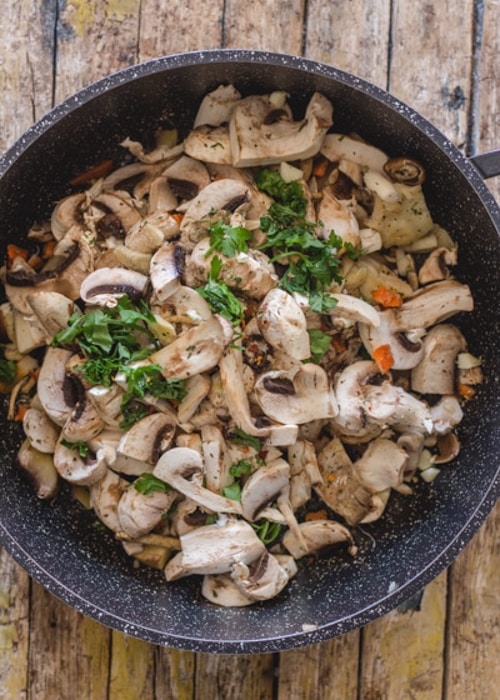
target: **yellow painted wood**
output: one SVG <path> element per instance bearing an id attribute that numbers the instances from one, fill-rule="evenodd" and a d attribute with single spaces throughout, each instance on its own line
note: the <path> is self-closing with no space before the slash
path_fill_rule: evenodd
<path id="1" fill-rule="evenodd" d="M 359 659 L 359 641 L 360 633 L 356 630 L 340 637 L 311 647 L 281 653 L 279 669 L 278 700 L 308 700 L 313 698 L 317 700 L 356 700 Z"/>
<path id="2" fill-rule="evenodd" d="M 106 700 L 109 675 L 110 632 L 105 627 L 76 612 L 34 583 L 32 589 L 30 624 L 29 681 L 31 698 L 57 698 L 57 700 L 75 700 L 76 698 L 88 700 Z"/>
<path id="3" fill-rule="evenodd" d="M 111 667 L 108 700 L 147 700 L 154 697 L 153 687 L 154 681 L 154 646 L 135 638 L 129 637 L 119 632 L 112 632 L 112 646 Z"/>
<path id="4" fill-rule="evenodd" d="M 191 652 L 169 649 L 157 646 L 156 651 L 155 676 L 155 698 L 160 698 L 163 700 L 192 700 L 194 694 L 196 655 Z"/>
<path id="5" fill-rule="evenodd" d="M 498 697 L 499 691 L 498 660 L 500 656 L 500 609 L 498 597 L 498 583 L 500 548 L 499 532 L 500 520 L 500 503 L 496 508 L 471 543 L 460 555 L 451 568 L 451 578 L 450 609 L 448 622 L 449 632 L 449 643 L 446 656 L 446 689 L 445 700 L 460 698 L 488 699 Z"/>
<path id="6" fill-rule="evenodd" d="M 421 602 L 421 609 L 407 612 L 394 611 L 365 627 L 362 634 L 361 690 L 362 697 L 369 699 L 382 698 L 386 700 L 441 700 L 442 692 L 442 658 L 445 642 L 446 586 L 446 573 L 444 572 L 426 587 Z"/>
<path id="7" fill-rule="evenodd" d="M 0 550 L 0 700 L 19 700 L 26 696 L 28 659 L 29 631 L 29 578 L 1 548 Z"/>

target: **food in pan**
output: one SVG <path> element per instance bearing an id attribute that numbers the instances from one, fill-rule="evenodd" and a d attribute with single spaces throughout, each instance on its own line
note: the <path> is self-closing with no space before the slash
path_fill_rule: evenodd
<path id="1" fill-rule="evenodd" d="M 313 94 L 301 119 L 294 117 L 285 92 L 242 97 L 232 85 L 217 88 L 203 99 L 191 130 L 181 139 L 174 128 L 157 128 L 153 147 L 127 137 L 120 161 L 104 161 L 71 181 L 71 193 L 56 204 L 50 220 L 32 226 L 25 246 L 9 245 L 3 277 L 7 300 L 1 307 L 4 334 L 3 389 L 10 391 L 9 418 L 22 420 L 26 437 L 18 453 L 19 463 L 41 498 L 54 499 L 62 481 L 70 483 L 75 495 L 90 507 L 136 561 L 164 570 L 168 582 L 192 575 L 202 575 L 202 595 L 224 607 L 247 605 L 279 595 L 297 569 L 297 562 L 339 544 L 356 556 L 355 528 L 382 517 L 393 490 L 410 497 L 419 477 L 431 482 L 461 449 L 455 430 L 481 379 L 481 361 L 469 353 L 466 339 L 451 317 L 474 310 L 471 289 L 453 276 L 458 252 L 451 233 L 432 220 L 422 188 L 426 168 L 408 156 L 391 157 L 356 134 L 335 133 L 332 104 L 321 94 Z"/>

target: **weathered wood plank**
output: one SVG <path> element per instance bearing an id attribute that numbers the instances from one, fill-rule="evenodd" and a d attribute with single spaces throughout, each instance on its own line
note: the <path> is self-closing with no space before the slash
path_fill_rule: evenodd
<path id="1" fill-rule="evenodd" d="M 301 54 L 302 48 L 303 24 L 304 20 L 305 0 L 254 0 L 251 12 L 245 10 L 240 0 L 227 0 L 225 5 L 224 28 L 224 46 L 232 48 L 256 48 L 292 54 Z"/>
<path id="2" fill-rule="evenodd" d="M 20 700 L 27 697 L 27 679 L 29 636 L 29 578 L 4 550 L 0 549 L 0 679 L 0 700 Z"/>
<path id="3" fill-rule="evenodd" d="M 32 599 L 30 623 L 29 676 L 30 698 L 56 698 L 60 700 L 106 700 L 109 676 L 110 633 L 107 629 L 68 607 L 34 582 L 32 589 Z"/>
<path id="4" fill-rule="evenodd" d="M 194 696 L 195 674 L 196 655 L 191 652 L 177 650 L 157 647 L 156 652 L 155 679 L 155 698 L 167 700 L 192 700 Z"/>
<path id="5" fill-rule="evenodd" d="M 220 0 L 215 0 L 205 3 L 201 3 L 197 0 L 187 0 L 183 2 L 166 3 L 159 0 L 143 0 L 141 4 L 140 19 L 139 56 L 141 61 L 163 55 L 187 51 L 212 49 L 220 47 L 222 42 L 222 30 L 224 3 Z"/>
<path id="6" fill-rule="evenodd" d="M 362 697 L 371 700 L 382 698 L 386 700 L 440 700 L 442 696 L 442 658 L 445 642 L 446 589 L 447 581 L 446 571 L 426 587 L 423 593 L 420 609 L 403 612 L 396 610 L 377 621 L 366 626 L 363 631 L 361 689 Z"/>
<path id="7" fill-rule="evenodd" d="M 498 537 L 500 522 L 500 503 L 469 545 L 460 555 L 451 568 L 451 598 L 448 624 L 449 638 L 446 660 L 446 700 L 458 698 L 497 698 L 500 679 L 498 660 L 500 653 L 500 611 L 498 603 L 498 576 L 500 556 L 500 541 Z"/>
<path id="8" fill-rule="evenodd" d="M 308 57 L 334 66 L 344 71 L 353 73 L 383 88 L 387 87 L 387 69 L 391 0 L 379 0 L 375 4 L 370 0 L 352 0 L 348 2 L 337 0 L 326 3 L 321 0 L 308 0 L 307 31 L 305 43 L 305 53 Z"/>
<path id="9" fill-rule="evenodd" d="M 357 700 L 357 685 L 359 642 L 360 632 L 356 630 L 338 638 L 304 649 L 282 652 L 280 661 L 279 674 L 278 700 L 307 700 L 311 698 L 318 700 Z"/>
<path id="10" fill-rule="evenodd" d="M 273 688 L 274 666 L 272 654 L 230 656 L 226 655 L 198 654 L 197 658 L 195 682 L 197 687 L 193 700 L 205 700 L 210 697 L 219 700 L 232 700 L 236 698 L 258 700 L 271 700 L 273 696 Z"/>
<path id="11" fill-rule="evenodd" d="M 108 696 L 109 700 L 137 700 L 135 699 L 147 700 L 154 698 L 154 647 L 149 644 L 138 639 L 127 636 L 119 632 L 112 632 L 111 643 L 112 653 Z"/>

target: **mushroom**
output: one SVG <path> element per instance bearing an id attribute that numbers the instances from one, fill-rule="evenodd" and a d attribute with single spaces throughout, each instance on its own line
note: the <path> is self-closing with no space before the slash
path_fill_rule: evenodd
<path id="1" fill-rule="evenodd" d="M 80 228 L 83 223 L 83 207 L 86 201 L 86 197 L 85 193 L 77 193 L 72 195 L 65 197 L 58 202 L 52 211 L 51 218 L 51 230 L 54 237 L 57 241 L 61 240 L 69 230 L 75 226 Z"/>
<path id="2" fill-rule="evenodd" d="M 87 397 L 95 408 L 107 426 L 118 427 L 122 417 L 122 408 L 123 392 L 122 388 L 113 382 L 109 387 L 100 385 L 91 386 L 87 391 Z"/>
<path id="3" fill-rule="evenodd" d="M 39 400 L 45 412 L 55 424 L 62 427 L 69 417 L 74 407 L 75 402 L 71 387 L 71 381 L 66 373 L 66 364 L 73 353 L 65 349 L 49 346 L 45 353 L 44 359 L 39 372 L 37 384 L 37 392 Z"/>
<path id="4" fill-rule="evenodd" d="M 175 243 L 167 243 L 158 249 L 151 259 L 149 271 L 151 284 L 157 301 L 161 303 L 170 297 L 179 287 L 181 283 L 180 279 L 183 263 L 183 256 L 182 249 Z"/>
<path id="5" fill-rule="evenodd" d="M 17 458 L 19 466 L 25 476 L 31 484 L 38 498 L 45 500 L 53 499 L 57 494 L 59 486 L 59 480 L 58 473 L 54 465 L 52 455 L 41 451 L 35 448 L 28 438 L 22 444 L 17 454 Z"/>
<path id="6" fill-rule="evenodd" d="M 150 164 L 159 163 L 162 161 L 172 160 L 183 154 L 183 144 L 172 145 L 171 143 L 167 143 L 161 144 L 151 151 L 146 153 L 142 144 L 129 138 L 126 138 L 119 144 L 123 147 L 128 149 L 137 159 L 143 163 Z"/>
<path id="7" fill-rule="evenodd" d="M 88 275 L 81 285 L 80 294 L 82 300 L 89 304 L 104 306 L 111 308 L 116 306 L 119 298 L 125 295 L 134 301 L 140 298 L 144 295 L 148 282 L 148 277 L 136 271 L 123 268 L 110 268 L 104 267 L 96 270 Z"/>
<path id="8" fill-rule="evenodd" d="M 296 535 L 289 529 L 285 534 L 282 541 L 283 545 L 295 559 L 299 559 L 308 554 L 312 554 L 339 544 L 346 542 L 349 546 L 349 553 L 354 556 L 358 551 L 351 533 L 345 526 L 332 520 L 321 519 L 301 523 L 299 527 L 302 538 L 305 545 L 297 539 Z"/>
<path id="9" fill-rule="evenodd" d="M 84 387 L 79 377 L 72 375 L 71 380 L 77 395 L 76 402 L 62 428 L 62 434 L 65 439 L 70 442 L 86 442 L 96 436 L 105 427 L 105 422 L 95 407 L 90 400 Z"/>
<path id="10" fill-rule="evenodd" d="M 117 514 L 121 530 L 134 540 L 150 532 L 160 523 L 163 517 L 175 500 L 177 496 L 174 491 L 156 491 L 146 494 L 139 492 L 132 483 L 122 494 L 117 507 Z"/>
<path id="11" fill-rule="evenodd" d="M 326 135 L 321 147 L 321 154 L 333 162 L 338 162 L 344 159 L 355 163 L 365 169 L 369 168 L 378 172 L 382 172 L 388 157 L 384 152 L 374 146 L 344 134 L 336 133 L 331 133 Z"/>
<path id="12" fill-rule="evenodd" d="M 197 112 L 193 125 L 195 129 L 201 125 L 219 126 L 228 122 L 235 106 L 241 98 L 241 94 L 232 84 L 227 85 L 220 85 L 214 90 L 206 94 L 202 100 Z"/>
<path id="13" fill-rule="evenodd" d="M 207 164 L 230 165 L 232 162 L 232 156 L 231 143 L 228 125 L 213 126 L 205 125 L 201 125 L 196 128 L 192 129 L 184 141 L 184 147 L 185 153 L 191 157 Z"/>
<path id="14" fill-rule="evenodd" d="M 30 407 L 23 416 L 23 429 L 25 434 L 34 448 L 40 452 L 50 454 L 54 452 L 59 435 L 59 430 L 44 411 L 34 407 Z"/>
<path id="15" fill-rule="evenodd" d="M 378 314 L 379 324 L 370 326 L 364 323 L 359 323 L 359 333 L 366 350 L 373 356 L 376 349 L 384 346 L 388 346 L 392 360 L 391 368 L 395 370 L 408 370 L 418 365 L 424 354 L 423 344 L 421 338 L 425 331 L 422 327 L 410 334 L 410 329 L 406 329 L 407 332 L 396 330 L 394 309 L 386 309 Z"/>
<path id="16" fill-rule="evenodd" d="M 322 483 L 322 477 L 318 465 L 316 453 L 314 446 L 311 442 L 304 440 L 298 440 L 288 448 L 287 457 L 290 467 L 290 502 L 294 511 L 303 506 L 310 500 L 312 492 L 312 487 Z"/>
<path id="17" fill-rule="evenodd" d="M 205 475 L 206 487 L 215 493 L 220 493 L 224 487 L 229 485 L 233 480 L 229 472 L 230 464 L 227 455 L 225 442 L 221 431 L 216 425 L 206 425 L 201 428 L 201 442 L 204 465 L 205 465 Z"/>
<path id="18" fill-rule="evenodd" d="M 218 513 L 228 513 L 241 514 L 242 508 L 239 502 L 216 494 L 201 485 L 204 469 L 202 458 L 199 452 L 190 448 L 176 447 L 167 451 L 161 456 L 153 470 L 155 476 L 171 486 L 180 493 L 213 512 Z"/>
<path id="19" fill-rule="evenodd" d="M 262 410 L 269 418 L 282 423 L 299 425 L 323 418 L 332 418 L 338 414 L 337 402 L 326 373 L 324 369 L 318 365 L 310 363 L 288 371 L 280 370 L 267 372 L 259 377 L 255 384 L 255 397 Z"/>
<path id="20" fill-rule="evenodd" d="M 457 253 L 456 248 L 451 250 L 443 247 L 438 247 L 430 253 L 418 272 L 418 279 L 421 285 L 425 285 L 434 282 L 448 278 L 450 274 L 448 266 L 456 265 L 457 261 Z"/>
<path id="21" fill-rule="evenodd" d="M 176 427 L 176 418 L 173 412 L 167 413 L 159 412 L 147 416 L 138 421 L 128 430 L 122 436 L 116 450 L 116 459 L 111 466 L 113 470 L 125 474 L 138 476 L 144 472 L 152 472 L 161 454 L 170 448 L 174 438 Z"/>
<path id="22" fill-rule="evenodd" d="M 457 327 L 451 324 L 438 324 L 429 331 L 423 341 L 423 355 L 418 365 L 413 368 L 411 374 L 411 390 L 424 394 L 453 394 L 455 387 L 455 376 L 456 360 L 459 353 L 466 350 L 466 342 L 464 337 Z"/>
<path id="23" fill-rule="evenodd" d="M 430 408 L 430 413 L 433 423 L 433 432 L 438 435 L 444 435 L 452 431 L 463 419 L 463 411 L 458 400 L 455 396 L 443 396 L 439 401 Z"/>
<path id="24" fill-rule="evenodd" d="M 275 597 L 282 591 L 289 581 L 289 575 L 276 558 L 266 550 L 265 550 L 258 559 L 249 564 L 236 561 L 232 568 L 231 577 L 240 591 L 252 601 L 257 601 L 268 600 Z"/>
<path id="25" fill-rule="evenodd" d="M 279 288 L 275 287 L 269 291 L 260 305 L 257 315 L 257 321 L 261 332 L 264 338 L 273 348 L 283 351 L 296 360 L 303 360 L 310 357 L 310 342 L 305 315 L 298 304 L 291 295 Z"/>
<path id="26" fill-rule="evenodd" d="M 72 300 L 60 293 L 53 291 L 37 290 L 28 296 L 27 300 L 35 315 L 38 321 L 45 331 L 48 342 L 50 342 L 55 334 L 67 327 L 70 318 L 78 309 Z"/>
<path id="27" fill-rule="evenodd" d="M 163 376 L 167 379 L 186 379 L 192 376 L 212 369 L 219 363 L 226 345 L 225 329 L 217 315 L 211 315 L 209 319 L 202 322 L 193 328 L 184 332 L 170 344 L 162 348 L 150 356 L 150 362 L 161 365 Z"/>
<path id="28" fill-rule="evenodd" d="M 357 248 L 361 247 L 360 246 L 359 225 L 356 218 L 348 206 L 342 201 L 336 197 L 326 188 L 322 193 L 322 197 L 318 209 L 317 218 L 321 223 L 320 231 L 323 238 L 328 239 L 332 231 L 337 235 L 341 237 L 344 243 L 349 243 Z"/>
<path id="29" fill-rule="evenodd" d="M 355 322 L 367 324 L 368 326 L 377 327 L 380 325 L 380 317 L 378 312 L 372 305 L 360 298 L 344 293 L 330 294 L 332 299 L 336 302 L 335 307 L 330 311 L 330 315 L 335 325 L 339 320 L 346 321 L 351 323 Z"/>
<path id="30" fill-rule="evenodd" d="M 332 124 L 332 105 L 324 96 L 316 92 L 312 96 L 307 106 L 304 118 L 296 123 L 291 119 L 286 104 L 278 110 L 269 95 L 251 96 L 238 101 L 233 110 L 229 124 L 233 165 L 240 167 L 262 166 L 275 163 L 305 159 L 318 153 L 326 133 Z"/>
<path id="31" fill-rule="evenodd" d="M 218 574 L 230 571 L 235 563 L 239 562 L 247 565 L 257 560 L 265 552 L 265 547 L 251 526 L 246 521 L 223 518 L 214 524 L 199 527 L 180 536 L 181 551 L 168 562 L 165 568 L 165 574 L 168 581 L 176 580 L 182 577 L 193 574 Z"/>
<path id="32" fill-rule="evenodd" d="M 425 169 L 417 160 L 406 157 L 396 157 L 388 159 L 384 164 L 383 170 L 393 181 L 404 184 L 408 186 L 414 186 L 422 184 L 425 179 Z"/>
<path id="33" fill-rule="evenodd" d="M 263 509 L 278 499 L 278 497 L 289 489 L 290 470 L 290 466 L 284 459 L 278 458 L 271 463 L 267 463 L 265 468 L 260 468 L 253 472 L 244 485 L 241 493 L 242 515 L 247 520 L 254 521 L 258 519 L 260 514 Z"/>
<path id="34" fill-rule="evenodd" d="M 354 471 L 361 484 L 371 493 L 375 494 L 389 488 L 400 491 L 403 483 L 408 457 L 407 452 L 391 440 L 380 437 L 371 442 L 361 457 L 354 464 Z"/>
<path id="35" fill-rule="evenodd" d="M 200 191 L 210 183 L 210 176 L 204 164 L 188 155 L 183 155 L 171 165 L 163 171 L 163 176 L 166 177 L 171 189 L 178 198 L 184 200 L 190 200 L 197 196 Z"/>
<path id="36" fill-rule="evenodd" d="M 64 480 L 77 485 L 88 486 L 93 484 L 102 479 L 108 470 L 106 460 L 104 455 L 101 450 L 95 455 L 90 454 L 85 457 L 80 456 L 78 443 L 69 447 L 60 440 L 57 444 L 53 455 L 54 465 L 58 473 Z"/>
<path id="37" fill-rule="evenodd" d="M 242 607 L 251 605 L 255 602 L 242 592 L 228 573 L 221 574 L 208 574 L 203 577 L 201 589 L 202 596 L 210 602 L 223 607 Z"/>
<path id="38" fill-rule="evenodd" d="M 380 386 L 368 385 L 364 387 L 362 404 L 365 415 L 367 419 L 376 423 L 382 427 L 390 426 L 399 432 L 404 432 L 410 430 L 431 434 L 433 429 L 433 422 L 430 410 L 427 405 L 399 386 L 393 386 L 386 380 Z"/>
<path id="39" fill-rule="evenodd" d="M 186 380 L 185 388 L 186 392 L 184 397 L 178 406 L 177 413 L 178 421 L 180 425 L 188 423 L 210 391 L 211 381 L 209 376 L 205 374 L 197 374 Z"/>
<path id="40" fill-rule="evenodd" d="M 116 533 L 121 529 L 117 511 L 119 502 L 123 493 L 129 486 L 128 482 L 109 469 L 106 469 L 104 475 L 96 482 L 90 485 L 90 504 L 98 517 L 105 526 Z"/>
<path id="41" fill-rule="evenodd" d="M 125 239 L 125 247 L 130 250 L 143 255 L 151 255 L 161 246 L 164 241 L 164 235 L 162 230 L 153 224 L 142 219 L 127 232 Z M 118 249 L 124 246 L 117 246 Z"/>

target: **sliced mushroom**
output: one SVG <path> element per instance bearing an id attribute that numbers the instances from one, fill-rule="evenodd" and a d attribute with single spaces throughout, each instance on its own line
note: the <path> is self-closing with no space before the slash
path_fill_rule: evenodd
<path id="1" fill-rule="evenodd" d="M 177 497 L 174 491 L 165 492 L 161 491 L 156 491 L 146 494 L 140 492 L 132 484 L 122 494 L 117 507 L 117 514 L 121 530 L 134 540 L 152 531 L 161 521 L 163 516 L 168 510 Z"/>
<path id="2" fill-rule="evenodd" d="M 70 442 L 86 442 L 98 435 L 105 426 L 105 422 L 89 398 L 86 391 L 78 378 L 72 377 L 71 382 L 76 385 L 77 395 L 77 400 L 70 414 L 64 424 L 62 430 L 62 434 L 65 439 Z"/>
<path id="3" fill-rule="evenodd" d="M 93 304 L 112 308 L 117 305 L 118 299 L 125 295 L 134 301 L 140 298 L 144 295 L 148 282 L 148 277 L 136 271 L 123 268 L 108 268 L 104 267 L 96 270 L 87 276 L 81 286 L 80 293 L 82 300 L 89 304 Z"/>
<path id="4" fill-rule="evenodd" d="M 182 550 L 169 561 L 165 569 L 165 574 L 168 581 L 176 580 L 182 577 L 193 574 L 218 574 L 230 571 L 235 563 L 251 564 L 265 551 L 265 547 L 249 524 L 242 520 L 225 519 L 214 524 L 200 527 L 180 536 Z"/>
<path id="5" fill-rule="evenodd" d="M 191 130 L 184 142 L 184 149 L 186 154 L 193 158 L 206 164 L 229 165 L 233 162 L 231 144 L 228 124 L 218 126 L 201 125 Z"/>
<path id="6" fill-rule="evenodd" d="M 106 461 L 103 454 L 99 452 L 95 455 L 89 455 L 85 458 L 80 456 L 78 446 L 69 447 L 59 441 L 56 447 L 53 457 L 55 469 L 64 480 L 74 484 L 85 486 L 89 486 L 97 482 L 102 479 L 108 470 Z"/>
<path id="7" fill-rule="evenodd" d="M 436 435 L 444 435 L 452 431 L 463 419 L 463 411 L 458 400 L 455 396 L 443 396 L 439 401 L 430 408 L 430 412 L 433 423 L 433 430 Z"/>
<path id="8" fill-rule="evenodd" d="M 230 350 L 222 356 L 219 364 L 220 376 L 224 393 L 225 400 L 230 414 L 237 427 L 243 430 L 248 434 L 263 437 L 269 435 L 270 431 L 270 427 L 257 427 L 256 423 L 251 414 L 249 401 L 243 377 L 243 366 L 241 353 L 234 350 Z"/>
<path id="9" fill-rule="evenodd" d="M 219 85 L 216 89 L 206 94 L 202 100 L 197 112 L 193 125 L 194 128 L 204 125 L 218 126 L 228 122 L 235 106 L 241 98 L 239 91 L 232 85 Z"/>
<path id="10" fill-rule="evenodd" d="M 254 601 L 248 597 L 239 589 L 229 573 L 221 574 L 208 574 L 203 577 L 201 592 L 204 598 L 210 602 L 223 607 L 242 607 L 254 604 Z"/>
<path id="11" fill-rule="evenodd" d="M 183 155 L 171 165 L 163 171 L 163 176 L 166 177 L 171 189 L 178 198 L 182 200 L 190 200 L 197 196 L 200 191 L 210 183 L 210 176 L 206 168 L 203 163 L 187 155 Z"/>
<path id="12" fill-rule="evenodd" d="M 143 163 L 150 164 L 159 163 L 162 161 L 172 160 L 180 156 L 183 152 L 183 144 L 172 145 L 171 143 L 160 144 L 153 150 L 147 153 L 146 153 L 142 144 L 129 138 L 125 138 L 121 143 L 121 146 L 128 149 L 137 159 Z"/>
<path id="13" fill-rule="evenodd" d="M 210 391 L 211 381 L 209 376 L 205 374 L 198 374 L 186 380 L 185 388 L 186 390 L 185 396 L 179 404 L 177 411 L 178 422 L 182 425 L 188 423 Z"/>
<path id="14" fill-rule="evenodd" d="M 421 163 L 413 159 L 406 157 L 395 157 L 388 160 L 383 167 L 384 171 L 393 181 L 405 184 L 409 186 L 421 185 L 425 179 L 425 170 Z"/>
<path id="15" fill-rule="evenodd" d="M 197 326 L 183 333 L 171 343 L 151 355 L 149 359 L 153 363 L 159 364 L 162 368 L 162 373 L 166 379 L 186 379 L 192 376 L 212 369 L 219 363 L 226 345 L 226 340 L 222 323 L 216 315 L 211 315 L 209 319 L 202 322 Z"/>
<path id="16" fill-rule="evenodd" d="M 45 330 L 47 338 L 50 342 L 56 333 L 67 327 L 70 317 L 77 311 L 77 307 L 72 300 L 60 293 L 53 291 L 37 290 L 28 296 L 27 300 L 38 320 L 40 324 Z"/>
<path id="17" fill-rule="evenodd" d="M 53 499 L 57 494 L 59 487 L 59 480 L 58 473 L 54 465 L 52 455 L 38 450 L 26 439 L 22 444 L 18 452 L 17 457 L 19 465 L 22 471 L 31 484 L 37 497 L 43 500 Z"/>
<path id="18" fill-rule="evenodd" d="M 398 330 L 395 318 L 394 309 L 386 309 L 378 314 L 379 324 L 370 326 L 364 323 L 360 323 L 359 332 L 361 339 L 367 351 L 373 356 L 376 349 L 384 346 L 388 346 L 392 360 L 392 370 L 406 370 L 414 368 L 423 359 L 424 351 L 422 337 L 425 331 L 422 325 L 417 332 L 409 333 L 410 329 Z"/>
<path id="19" fill-rule="evenodd" d="M 459 353 L 466 350 L 466 342 L 464 337 L 457 327 L 451 324 L 439 324 L 428 332 L 423 341 L 423 356 L 418 365 L 411 370 L 411 390 L 424 394 L 438 394 L 442 395 L 453 394 L 455 387 L 456 359 Z"/>
<path id="20" fill-rule="evenodd" d="M 321 153 L 330 160 L 334 162 L 338 162 L 344 159 L 355 163 L 366 169 L 367 168 L 382 172 L 385 164 L 388 159 L 387 154 L 372 145 L 346 135 L 338 133 L 329 133 L 324 140 L 321 149 Z"/>
<path id="21" fill-rule="evenodd" d="M 70 380 L 66 374 L 66 363 L 73 354 L 71 351 L 48 346 L 38 377 L 37 386 L 38 397 L 45 412 L 53 422 L 60 426 L 64 425 L 72 412 L 75 403 L 70 384 Z"/>
<path id="22" fill-rule="evenodd" d="M 90 504 L 98 517 L 105 526 L 116 533 L 121 529 L 117 511 L 119 502 L 123 493 L 129 486 L 128 482 L 109 469 L 107 469 L 101 479 L 90 486 Z"/>
<path id="23" fill-rule="evenodd" d="M 310 339 L 307 330 L 307 323 L 304 313 L 292 296 L 283 290 L 276 287 L 268 292 L 260 306 L 257 315 L 257 319 L 260 331 L 267 342 L 275 349 L 284 351 L 294 359 L 303 360 L 310 357 Z"/>
<path id="24" fill-rule="evenodd" d="M 90 387 L 87 391 L 87 396 L 107 426 L 118 427 L 122 417 L 122 409 L 123 389 L 114 382 L 108 387 L 97 385 Z"/>
<path id="25" fill-rule="evenodd" d="M 370 304 L 362 299 L 353 296 L 349 294 L 340 293 L 330 295 L 335 300 L 336 304 L 330 313 L 332 319 L 335 323 L 340 319 L 350 322 L 357 322 L 366 324 L 377 328 L 380 324 L 380 316 L 376 309 Z"/>
<path id="26" fill-rule="evenodd" d="M 170 448 L 174 438 L 176 427 L 176 418 L 173 412 L 169 414 L 158 412 L 145 417 L 138 421 L 128 430 L 124 433 L 117 447 L 116 459 L 112 465 L 113 470 L 125 474 L 138 476 L 144 472 L 152 472 L 161 454 Z"/>
<path id="27" fill-rule="evenodd" d="M 230 463 L 227 458 L 227 453 L 224 438 L 220 429 L 214 425 L 206 425 L 201 428 L 201 441 L 203 458 L 205 466 L 205 475 L 206 487 L 215 493 L 221 493 L 223 488 L 232 482 L 232 478 L 229 472 Z"/>
<path id="28" fill-rule="evenodd" d="M 319 151 L 326 133 L 332 124 L 332 105 L 321 93 L 314 93 L 309 102 L 303 119 L 296 122 L 290 119 L 285 104 L 279 111 L 267 95 L 246 97 L 235 104 L 229 124 L 233 164 L 237 167 L 261 166 L 274 163 L 304 159 L 314 155 Z"/>
<path id="29" fill-rule="evenodd" d="M 228 513 L 241 514 L 242 508 L 239 502 L 216 494 L 201 485 L 204 469 L 202 459 L 199 452 L 188 448 L 177 447 L 169 450 L 161 456 L 153 471 L 154 475 L 174 488 L 180 493 L 215 513 Z"/>
<path id="30" fill-rule="evenodd" d="M 318 209 L 317 218 L 321 223 L 321 234 L 323 238 L 328 239 L 332 230 L 337 235 L 341 237 L 344 243 L 349 243 L 357 248 L 361 247 L 360 246 L 359 225 L 356 218 L 350 208 L 326 189 L 322 192 L 322 197 Z"/>
<path id="31" fill-rule="evenodd" d="M 181 283 L 181 273 L 183 262 L 183 257 L 182 250 L 174 243 L 167 243 L 158 249 L 151 259 L 149 272 L 151 284 L 156 298 L 160 303 L 169 298 L 179 287 Z"/>
<path id="32" fill-rule="evenodd" d="M 456 248 L 450 250 L 444 247 L 438 247 L 430 253 L 418 272 L 418 278 L 421 285 L 425 285 L 434 282 L 448 278 L 450 274 L 449 266 L 457 265 L 457 252 Z"/>
<path id="33" fill-rule="evenodd" d="M 273 371 L 263 374 L 257 381 L 255 385 L 255 397 L 264 413 L 270 418 L 278 422 L 298 425 L 325 418 L 333 418 L 338 412 L 337 402 L 326 373 L 324 369 L 318 365 L 310 363 L 288 371 Z"/>
<path id="34" fill-rule="evenodd" d="M 285 534 L 282 541 L 284 546 L 292 555 L 295 559 L 299 559 L 308 554 L 316 553 L 327 548 L 343 543 L 347 543 L 349 548 L 349 553 L 354 556 L 358 551 L 351 533 L 346 527 L 339 523 L 331 520 L 322 519 L 305 522 L 299 525 L 301 535 L 306 547 L 296 539 L 295 533 L 289 530 Z"/>
<path id="35" fill-rule="evenodd" d="M 165 241 L 163 231 L 152 223 L 142 220 L 132 227 L 126 235 L 125 240 L 125 246 L 129 249 L 135 252 L 146 255 L 152 255 L 161 245 Z"/>
<path id="36" fill-rule="evenodd" d="M 83 216 L 82 207 L 84 206 L 86 199 L 85 193 L 78 193 L 63 198 L 57 203 L 52 212 L 51 219 L 51 230 L 53 235 L 56 240 L 61 240 L 69 230 L 75 226 L 81 227 L 83 222 Z"/>
<path id="37" fill-rule="evenodd" d="M 241 562 L 235 562 L 232 569 L 231 577 L 240 591 L 246 596 L 254 601 L 268 600 L 275 597 L 282 591 L 289 581 L 289 575 L 276 558 L 266 550 L 262 553 L 260 557 L 250 564 L 245 564 Z"/>
<path id="38" fill-rule="evenodd" d="M 357 478 L 368 491 L 374 494 L 390 488 L 400 490 L 405 476 L 408 457 L 407 452 L 395 443 L 385 438 L 378 438 L 369 444 L 362 456 L 354 464 L 354 468 Z"/>
<path id="39" fill-rule="evenodd" d="M 266 464 L 266 468 L 259 468 L 248 478 L 243 487 L 241 494 L 242 513 L 246 520 L 254 521 L 258 519 L 260 514 L 263 509 L 275 501 L 284 491 L 289 489 L 290 466 L 284 459 L 277 459 L 270 463 Z"/>
<path id="40" fill-rule="evenodd" d="M 23 416 L 23 429 L 31 444 L 34 448 L 40 452 L 50 454 L 54 452 L 56 446 L 60 431 L 44 411 L 33 407 L 30 407 Z"/>

